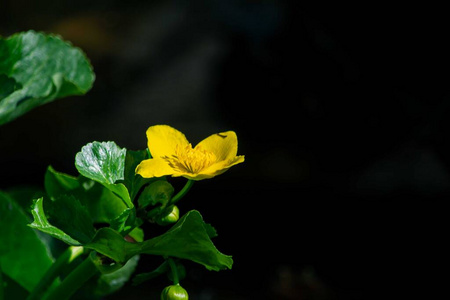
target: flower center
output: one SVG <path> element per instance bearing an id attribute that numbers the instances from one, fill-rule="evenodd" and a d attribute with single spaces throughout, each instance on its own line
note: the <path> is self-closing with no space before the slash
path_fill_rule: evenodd
<path id="1" fill-rule="evenodd" d="M 189 145 L 183 146 L 177 145 L 175 149 L 175 154 L 171 156 L 165 156 L 163 157 L 169 164 L 172 168 L 180 172 L 185 173 L 197 174 L 211 165 L 216 161 L 216 156 L 211 152 L 203 149 L 199 147 L 193 148 L 191 144 L 187 144 Z"/>

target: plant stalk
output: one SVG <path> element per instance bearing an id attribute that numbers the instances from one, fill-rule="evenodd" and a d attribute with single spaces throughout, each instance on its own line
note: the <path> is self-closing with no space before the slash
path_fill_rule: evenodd
<path id="1" fill-rule="evenodd" d="M 26 300 L 31 300 L 40 299 L 43 293 L 52 283 L 60 273 L 63 268 L 68 265 L 80 255 L 84 252 L 84 248 L 80 246 L 71 246 L 66 249 L 56 260 L 43 276 Z"/>
<path id="2" fill-rule="evenodd" d="M 177 267 L 173 259 L 169 257 L 167 260 L 170 266 L 172 274 L 173 283 L 174 285 L 178 285 L 179 284 L 179 280 L 178 271 Z"/>
<path id="3" fill-rule="evenodd" d="M 82 287 L 85 282 L 86 282 L 94 275 L 99 271 L 92 261 L 90 257 L 87 257 L 84 261 L 67 276 L 62 283 L 49 294 L 46 300 L 65 300 L 70 298 L 78 289 Z"/>
<path id="4" fill-rule="evenodd" d="M 184 197 L 186 193 L 190 190 L 193 185 L 195 181 L 193 180 L 188 180 L 183 188 L 171 199 L 169 205 L 172 205 L 179 201 L 180 199 Z"/>

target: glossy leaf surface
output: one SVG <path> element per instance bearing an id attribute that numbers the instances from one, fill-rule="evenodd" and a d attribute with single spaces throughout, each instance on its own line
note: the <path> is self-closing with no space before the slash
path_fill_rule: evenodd
<path id="1" fill-rule="evenodd" d="M 6 38 L 0 37 L 0 125 L 9 122 L 36 107 L 60 98 L 72 95 L 82 95 L 89 91 L 93 84 L 95 77 L 90 63 L 82 51 L 54 35 L 48 35 L 31 31 L 16 34 Z"/>
<path id="2" fill-rule="evenodd" d="M 124 180 L 126 149 L 122 149 L 113 142 L 93 142 L 84 146 L 77 154 L 75 160 L 75 165 L 80 174 L 86 177 L 102 184 L 108 189 L 120 197 L 130 209 L 133 205 L 128 190 L 123 183 L 120 182 Z"/>

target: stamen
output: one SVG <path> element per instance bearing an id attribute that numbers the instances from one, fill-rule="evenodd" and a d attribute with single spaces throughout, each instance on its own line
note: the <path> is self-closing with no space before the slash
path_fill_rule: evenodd
<path id="1" fill-rule="evenodd" d="M 192 148 L 192 144 L 189 144 L 185 146 L 176 145 L 175 154 L 170 157 L 167 156 L 163 157 L 169 164 L 172 168 L 180 172 L 184 173 L 197 174 L 211 165 L 216 161 L 216 156 L 212 152 L 205 150 L 200 147 Z"/>

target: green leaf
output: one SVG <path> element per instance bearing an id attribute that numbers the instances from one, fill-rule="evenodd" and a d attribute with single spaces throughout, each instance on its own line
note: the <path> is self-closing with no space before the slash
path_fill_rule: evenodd
<path id="1" fill-rule="evenodd" d="M 47 193 L 49 197 L 54 198 L 64 194 L 71 194 L 76 190 L 80 189 L 81 185 L 76 177 L 70 176 L 70 175 L 58 172 L 49 166 L 45 174 L 44 179 L 44 186 Z"/>
<path id="2" fill-rule="evenodd" d="M 32 208 L 32 214 L 34 219 L 33 223 L 29 224 L 30 227 L 37 229 L 50 235 L 70 245 L 77 246 L 83 245 L 81 243 L 70 236 L 60 229 L 50 224 L 44 212 L 43 205 L 43 198 L 38 198 L 40 199 L 35 200 Z"/>
<path id="3" fill-rule="evenodd" d="M 13 78 L 9 78 L 9 77 L 3 74 L 0 74 L 0 99 L 2 99 L 6 97 L 8 95 L 21 88 L 21 85 L 16 82 Z"/>
<path id="4" fill-rule="evenodd" d="M 139 254 L 129 259 L 127 263 L 121 268 L 114 272 L 107 274 L 103 274 L 98 278 L 96 283 L 96 287 L 93 292 L 94 295 L 99 296 L 105 296 L 113 293 L 117 291 L 130 279 L 136 268 L 139 260 Z"/>
<path id="5" fill-rule="evenodd" d="M 123 213 L 127 208 L 123 201 L 111 191 L 100 184 L 92 180 L 82 176 L 77 178 L 66 174 L 55 171 L 52 167 L 49 167 L 45 175 L 45 188 L 47 193 L 52 200 L 63 195 L 72 195 L 79 199 L 82 205 L 86 207 L 94 223 L 109 223 Z"/>
<path id="6" fill-rule="evenodd" d="M 136 168 L 139 163 L 143 160 L 148 158 L 148 154 L 146 150 L 138 151 L 127 150 L 126 155 L 124 175 L 124 184 L 127 188 L 130 193 L 131 199 L 134 200 L 134 199 L 144 185 L 156 179 L 151 178 L 145 178 L 135 173 Z"/>
<path id="7" fill-rule="evenodd" d="M 164 180 L 157 180 L 148 185 L 143 191 L 138 200 L 139 206 L 140 208 L 144 208 L 149 205 L 155 206 L 155 205 L 159 204 L 164 208 L 171 198 L 174 192 L 174 188 L 171 184 Z"/>
<path id="8" fill-rule="evenodd" d="M 209 270 L 213 270 L 217 271 L 228 268 L 231 269 L 233 261 L 231 257 L 223 254 L 219 252 L 210 239 L 209 234 L 211 230 L 204 228 L 207 226 L 199 212 L 194 210 L 189 212 L 184 216 L 170 229 L 166 233 L 162 235 L 144 242 L 140 253 L 160 255 L 176 257 L 193 261 L 202 264 Z"/>
<path id="9" fill-rule="evenodd" d="M 113 142 L 93 142 L 82 147 L 81 152 L 77 153 L 75 165 L 79 172 L 84 176 L 103 184 L 113 184 L 120 180 L 124 180 L 124 171 L 125 165 L 126 149 L 122 149 Z"/>
<path id="10" fill-rule="evenodd" d="M 119 233 L 131 231 L 134 227 L 136 218 L 136 212 L 134 208 L 130 209 L 127 209 L 122 212 L 118 217 L 111 221 L 110 225 L 112 229 L 113 229 L 119 232 Z"/>
<path id="11" fill-rule="evenodd" d="M 165 261 L 161 265 L 154 270 L 150 272 L 137 274 L 133 279 L 132 284 L 134 286 L 138 285 L 155 278 L 159 276 L 167 273 L 170 268 L 168 263 L 169 262 Z"/>
<path id="12" fill-rule="evenodd" d="M 129 208 L 133 207 L 129 192 L 125 185 L 117 182 L 124 180 L 125 161 L 127 149 L 122 149 L 113 142 L 92 142 L 83 147 L 80 152 L 78 152 L 75 158 L 75 165 L 80 174 L 101 184 L 121 198 Z"/>
<path id="13" fill-rule="evenodd" d="M 28 31 L 5 38 L 0 37 L 0 125 L 9 122 L 36 107 L 60 98 L 72 95 L 82 95 L 88 92 L 91 88 L 95 79 L 92 67 L 85 55 L 80 49 L 74 47 L 57 36 Z"/>
<path id="14" fill-rule="evenodd" d="M 135 240 L 135 241 L 139 242 L 143 242 L 144 240 L 144 230 L 138 227 L 137 227 L 132 230 L 132 231 L 128 233 L 128 236 Z"/>
<path id="15" fill-rule="evenodd" d="M 209 270 L 220 270 L 232 267 L 232 258 L 219 252 L 210 239 L 207 228 L 209 228 L 203 221 L 202 217 L 198 211 L 190 211 L 185 215 L 170 229 L 162 235 L 145 241 L 141 243 L 132 243 L 126 242 L 118 232 L 110 228 L 101 228 L 90 243 L 86 244 L 85 247 L 92 249 L 120 263 L 123 263 L 136 254 L 145 254 L 166 256 L 170 256 L 193 261 L 203 265 Z"/>
<path id="16" fill-rule="evenodd" d="M 95 229 L 91 218 L 88 212 L 78 199 L 71 195 L 62 195 L 53 201 L 49 201 L 45 212 L 54 226 L 60 229 L 73 238 L 83 244 L 87 243 L 92 239 L 95 234 Z"/>
<path id="17" fill-rule="evenodd" d="M 3 282 L 4 284 L 3 299 L 1 293 L 0 296 L 0 300 L 17 299 L 26 299 L 29 294 L 29 292 L 22 286 L 10 278 L 5 274 L 3 274 Z M 1 292 L 1 286 L 0 288 L 0 294 Z M 1 284 L 1 279 L 0 282 Z"/>
<path id="18" fill-rule="evenodd" d="M 34 186 L 18 185 L 11 188 L 6 189 L 4 192 L 14 200 L 23 210 L 31 219 L 31 215 L 30 208 L 33 204 L 33 200 L 44 196 L 45 194 L 44 190 L 40 187 Z"/>
<path id="19" fill-rule="evenodd" d="M 47 246 L 40 238 L 36 231 L 27 226 L 30 220 L 23 210 L 20 207 L 11 197 L 4 193 L 0 192 L 0 268 L 4 274 L 21 285 L 21 286 L 30 292 L 36 285 L 47 269 L 51 266 L 53 259 Z"/>

